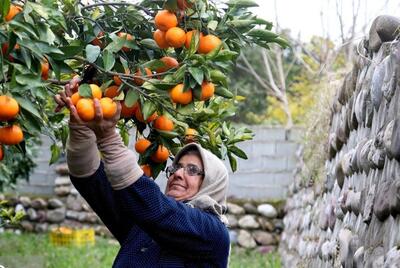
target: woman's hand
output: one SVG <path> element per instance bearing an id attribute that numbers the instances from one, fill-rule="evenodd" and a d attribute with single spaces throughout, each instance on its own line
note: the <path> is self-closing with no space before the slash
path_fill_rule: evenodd
<path id="1" fill-rule="evenodd" d="M 120 103 L 117 101 L 117 109 L 116 113 L 112 118 L 108 119 L 103 118 L 103 115 L 100 103 L 98 99 L 94 99 L 95 116 L 94 120 L 87 122 L 82 120 L 79 116 L 77 110 L 70 97 L 72 96 L 72 89 L 78 86 L 79 78 L 73 78 L 70 83 L 65 86 L 65 90 L 58 93 L 54 98 L 58 105 L 55 110 L 56 112 L 60 111 L 63 107 L 67 107 L 70 111 L 70 123 L 87 126 L 88 128 L 92 129 L 98 138 L 101 138 L 111 131 L 115 131 L 115 127 L 120 117 L 121 107 Z"/>

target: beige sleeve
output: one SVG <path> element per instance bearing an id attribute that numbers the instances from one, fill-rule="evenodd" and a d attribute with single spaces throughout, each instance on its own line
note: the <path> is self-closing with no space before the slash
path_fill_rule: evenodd
<path id="1" fill-rule="evenodd" d="M 124 145 L 122 140 L 119 134 L 114 130 L 112 132 L 107 134 L 102 137 L 98 137 L 98 147 L 101 153 L 104 164 L 107 177 L 110 182 L 112 187 L 116 190 L 119 190 L 127 187 L 138 180 L 143 174 L 143 172 L 137 162 L 137 158 L 134 152 L 130 150 Z"/>
<path id="2" fill-rule="evenodd" d="M 67 141 L 67 162 L 70 174 L 75 177 L 87 177 L 95 173 L 99 167 L 100 163 L 100 158 L 97 147 L 96 142 L 96 137 L 93 131 L 86 126 L 70 123 L 69 127 L 70 129 L 70 134 Z"/>

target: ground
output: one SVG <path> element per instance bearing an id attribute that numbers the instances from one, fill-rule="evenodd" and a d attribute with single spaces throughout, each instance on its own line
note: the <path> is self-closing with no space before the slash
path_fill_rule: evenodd
<path id="1" fill-rule="evenodd" d="M 18 235 L 11 233 L 4 233 L 0 235 L 0 265 L 11 268 L 18 267 L 34 268 L 51 267 L 63 268 L 78 267 L 102 267 L 107 268 L 111 267 L 119 247 L 116 241 L 99 237 L 96 237 L 96 246 L 91 246 L 77 247 L 53 246 L 49 241 L 49 236 L 45 234 L 24 234 Z M 273 268 L 280 267 L 280 260 L 277 253 L 261 254 L 254 250 L 246 250 L 237 247 L 233 247 L 230 263 L 230 268 Z"/>

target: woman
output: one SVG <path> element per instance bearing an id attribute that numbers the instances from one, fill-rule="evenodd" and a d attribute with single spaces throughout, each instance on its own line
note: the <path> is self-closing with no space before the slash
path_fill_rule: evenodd
<path id="1" fill-rule="evenodd" d="M 85 123 L 79 117 L 70 97 L 68 85 L 65 91 L 54 97 L 60 107 L 67 106 L 70 111 L 70 134 L 67 146 L 67 159 L 72 183 L 94 210 L 122 246 L 114 262 L 113 267 L 227 267 L 230 247 L 229 237 L 224 218 L 228 173 L 222 161 L 199 145 L 194 143 L 186 145 L 176 156 L 171 167 L 167 168 L 168 181 L 164 195 L 153 180 L 145 176 L 138 165 L 135 153 L 125 147 L 115 127 L 122 107 L 118 106 L 117 116 L 109 120 L 103 119 L 99 101 L 95 100 L 96 117 L 93 122 Z M 98 151 L 102 152 L 100 158 Z"/>

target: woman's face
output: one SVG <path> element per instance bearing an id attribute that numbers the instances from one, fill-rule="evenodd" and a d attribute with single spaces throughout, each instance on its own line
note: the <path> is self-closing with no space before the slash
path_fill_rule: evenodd
<path id="1" fill-rule="evenodd" d="M 193 170 L 193 166 L 197 167 L 199 171 L 203 171 L 203 165 L 201 160 L 198 155 L 189 154 L 181 157 L 178 163 L 179 168 L 174 173 L 169 176 L 166 189 L 166 195 L 172 197 L 178 201 L 188 200 L 196 194 L 199 190 L 203 180 L 203 175 L 196 174 L 194 175 L 188 175 L 188 167 Z"/>

